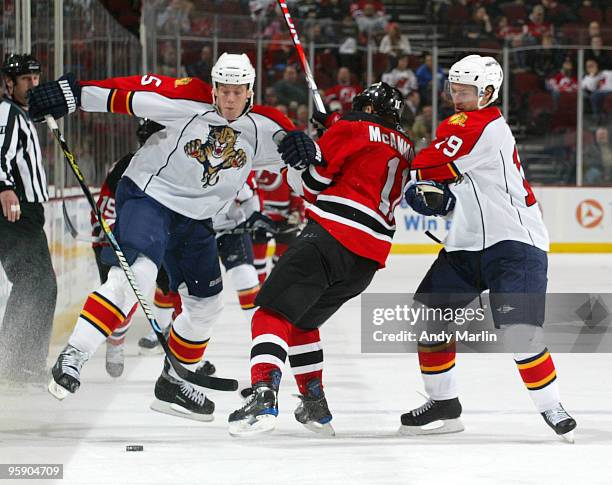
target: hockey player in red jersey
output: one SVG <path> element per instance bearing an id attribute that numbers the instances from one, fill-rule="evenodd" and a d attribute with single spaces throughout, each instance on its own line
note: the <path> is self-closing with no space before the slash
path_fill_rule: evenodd
<path id="1" fill-rule="evenodd" d="M 278 146 L 283 160 L 290 165 L 286 175 L 290 186 L 312 204 L 305 210 L 309 221 L 300 235 L 279 260 L 261 289 L 256 302 L 259 307 L 252 320 L 251 377 L 253 390 L 243 406 L 229 415 L 229 430 L 232 435 L 252 434 L 273 430 L 278 411 L 277 396 L 283 366 L 288 356 L 299 389 L 301 402 L 295 412 L 296 419 L 311 430 L 330 435 L 334 433 L 322 383 L 323 355 L 318 328 L 348 300 L 360 294 L 366 289 L 377 270 L 385 266 L 395 228 L 394 210 L 402 197 L 402 191 L 409 174 L 409 164 L 413 151 L 412 142 L 400 131 L 399 122 L 403 102 L 400 92 L 384 83 L 376 83 L 356 96 L 353 103 L 354 112 L 348 113 L 321 137 L 318 144 L 302 132 L 290 132 Z"/>
<path id="2" fill-rule="evenodd" d="M 524 175 L 513 134 L 498 108 L 492 105 L 498 96 L 503 80 L 503 71 L 495 58 L 470 55 L 454 64 L 449 71 L 450 93 L 456 113 L 439 124 L 434 142 L 417 155 L 412 165 L 417 181 L 406 190 L 406 200 L 420 214 L 446 216 L 451 223 L 443 248 L 416 291 L 415 300 L 433 308 L 463 308 L 484 291 L 489 289 L 495 326 L 502 329 L 505 343 L 512 342 L 511 349 L 520 375 L 536 407 L 548 425 L 558 434 L 571 441 L 576 423 L 560 403 L 555 366 L 542 338 L 547 280 L 548 234 L 533 192 Z M 423 406 L 401 415 L 401 431 L 408 434 L 428 434 L 463 431 L 456 381 L 455 344 L 453 339 L 446 345 L 419 343 L 419 363 L 429 399 Z M 433 422 L 439 422 L 440 426 L 431 428 Z"/>
<path id="3" fill-rule="evenodd" d="M 263 200 L 263 214 L 278 224 L 278 231 L 274 236 L 261 230 L 253 234 L 253 244 L 254 260 L 260 283 L 264 282 L 266 278 L 268 261 L 267 254 L 269 242 L 274 239 L 275 244 L 272 265 L 276 264 L 278 260 L 286 251 L 289 245 L 298 235 L 304 219 L 304 204 L 303 199 L 292 191 L 281 173 L 264 170 L 256 173 L 258 190 Z"/>
<path id="4" fill-rule="evenodd" d="M 163 264 L 170 278 L 170 288 L 181 295 L 182 312 L 171 325 L 168 346 L 176 359 L 189 368 L 195 368 L 202 359 L 210 338 L 213 325 L 222 311 L 222 282 L 215 238 L 211 225 L 212 218 L 227 209 L 253 169 L 280 168 L 277 139 L 293 128 L 292 122 L 275 109 L 253 105 L 255 71 L 246 55 L 223 53 L 212 70 L 213 87 L 193 78 L 177 79 L 154 75 L 137 76 L 79 83 L 68 75 L 30 91 L 33 119 L 42 120 L 48 113 L 58 118 L 80 107 L 85 111 L 122 113 L 151 119 L 166 126 L 137 151 L 117 188 L 117 217 L 114 234 L 131 267 L 140 291 L 146 295 L 152 290 L 159 267 Z M 61 400 L 80 387 L 80 370 L 95 351 L 124 320 L 136 299 L 112 252 L 107 250 L 102 259 L 112 265 L 107 282 L 89 295 L 73 332 L 53 367 L 49 391 Z M 154 389 L 155 399 L 151 407 L 157 411 L 202 421 L 213 420 L 214 405 L 200 389 L 180 378 L 167 359 Z M 259 219 L 255 216 L 246 222 L 246 228 L 256 227 Z"/>

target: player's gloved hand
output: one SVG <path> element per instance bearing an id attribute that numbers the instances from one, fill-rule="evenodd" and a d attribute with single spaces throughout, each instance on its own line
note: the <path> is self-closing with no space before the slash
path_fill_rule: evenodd
<path id="1" fill-rule="evenodd" d="M 311 121 L 318 129 L 325 130 L 329 128 L 341 118 L 341 114 L 336 111 L 329 113 L 324 113 L 319 111 L 315 109 L 312 116 Z"/>
<path id="2" fill-rule="evenodd" d="M 28 104 L 30 117 L 36 122 L 43 121 L 46 115 L 50 115 L 57 119 L 75 111 L 80 105 L 80 100 L 81 88 L 78 82 L 75 78 L 74 74 L 69 73 L 59 78 L 57 81 L 49 81 L 31 89 L 28 93 Z"/>
<path id="3" fill-rule="evenodd" d="M 248 231 L 256 232 L 261 233 L 265 232 L 265 233 L 273 235 L 278 232 L 278 224 L 271 219 L 260 212 L 253 212 L 249 218 L 244 222 L 236 227 L 238 228 L 242 228 Z"/>
<path id="4" fill-rule="evenodd" d="M 405 197 L 408 205 L 420 214 L 428 216 L 445 216 L 455 207 L 456 198 L 449 188 L 448 185 L 428 180 L 423 180 L 410 185 L 405 192 Z"/>
<path id="5" fill-rule="evenodd" d="M 278 145 L 278 151 L 281 155 L 282 161 L 297 170 L 302 170 L 311 165 L 324 166 L 325 162 L 322 156 L 319 145 L 306 134 L 300 131 L 290 131 Z"/>

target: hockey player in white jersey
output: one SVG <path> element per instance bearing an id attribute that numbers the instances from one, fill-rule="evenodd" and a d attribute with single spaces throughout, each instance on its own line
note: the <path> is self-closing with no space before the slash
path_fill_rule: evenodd
<path id="1" fill-rule="evenodd" d="M 576 423 L 561 405 L 554 363 L 541 338 L 544 316 L 549 240 L 536 199 L 525 177 L 511 130 L 497 107 L 493 106 L 503 82 L 503 70 L 493 57 L 469 55 L 453 65 L 449 73 L 449 88 L 456 112 L 438 126 L 435 140 L 418 154 L 412 164 L 417 182 L 409 185 L 405 195 L 409 204 L 420 214 L 445 216 L 452 222 L 443 249 L 416 291 L 415 300 L 432 307 L 462 308 L 484 291 L 490 290 L 495 327 L 503 329 L 504 341 L 512 341 L 519 346 L 512 350 L 520 374 L 536 407 L 548 425 L 559 435 L 571 441 Z M 422 406 L 402 415 L 400 431 L 409 434 L 444 433 L 462 431 L 461 412 L 456 381 L 455 344 L 455 340 L 443 345 L 420 342 L 418 348 L 420 368 L 429 400 Z M 441 427 L 432 428 L 437 421 Z"/>
<path id="2" fill-rule="evenodd" d="M 211 220 L 231 203 L 253 169 L 280 168 L 275 139 L 292 128 L 292 123 L 277 110 L 253 105 L 254 70 L 247 56 L 224 53 L 212 69 L 213 87 L 193 78 L 177 79 L 154 75 L 136 76 L 95 81 L 77 82 L 69 75 L 56 82 L 46 83 L 30 93 L 34 119 L 41 120 L 47 113 L 59 118 L 79 106 L 83 111 L 123 113 L 151 119 L 167 127 L 152 136 L 136 153 L 118 186 L 116 196 L 117 217 L 114 233 L 131 266 L 141 292 L 146 296 L 152 292 L 158 269 L 162 262 L 169 276 L 171 290 L 179 292 L 182 302 L 182 311 L 171 326 L 168 344 L 175 357 L 187 367 L 195 366 L 201 361 L 211 334 L 212 327 L 222 308 L 220 267 Z M 111 250 L 102 255 L 112 265 L 107 282 L 89 295 L 67 344 L 53 367 L 49 391 L 60 400 L 79 388 L 81 368 L 100 345 L 125 318 L 136 299 Z M 154 410 L 202 421 L 212 420 L 214 405 L 199 389 L 178 377 L 166 358 L 163 370 L 155 386 Z"/>

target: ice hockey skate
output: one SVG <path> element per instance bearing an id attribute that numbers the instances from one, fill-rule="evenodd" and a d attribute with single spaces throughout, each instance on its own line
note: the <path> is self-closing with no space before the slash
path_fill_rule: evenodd
<path id="1" fill-rule="evenodd" d="M 306 395 L 298 395 L 300 402 L 294 413 L 296 420 L 302 424 L 309 430 L 321 435 L 330 436 L 335 436 L 335 431 L 331 425 L 332 415 L 329 409 L 324 392 L 318 379 L 313 379 L 307 384 L 308 392 Z"/>
<path id="2" fill-rule="evenodd" d="M 277 387 L 270 383 L 266 382 L 258 382 L 253 387 L 253 392 L 247 397 L 243 407 L 231 413 L 228 419 L 229 425 L 229 433 L 233 436 L 245 436 L 258 434 L 272 431 L 275 427 L 278 413 Z"/>
<path id="3" fill-rule="evenodd" d="M 106 345 L 105 367 L 107 372 L 111 377 L 116 378 L 120 377 L 123 374 L 125 357 L 124 354 L 124 343 L 115 344 L 107 340 Z"/>
<path id="4" fill-rule="evenodd" d="M 561 439 L 570 443 L 574 443 L 574 433 L 573 431 L 577 425 L 576 421 L 568 414 L 560 403 L 556 407 L 541 413 L 541 414 L 545 421 L 555 432 Z"/>
<path id="5" fill-rule="evenodd" d="M 48 391 L 57 399 L 62 400 L 70 393 L 75 393 L 78 389 L 80 385 L 80 372 L 84 364 L 91 357 L 88 353 L 82 352 L 69 344 L 67 344 L 60 354 L 55 364 L 52 369 L 52 377 L 48 386 Z"/>
<path id="6" fill-rule="evenodd" d="M 445 434 L 461 432 L 465 429 L 460 418 L 462 408 L 458 398 L 444 400 L 437 400 L 429 399 L 425 404 L 406 413 L 401 416 L 401 425 L 399 430 L 400 434 L 415 436 L 420 435 L 441 434 Z"/>
<path id="7" fill-rule="evenodd" d="M 155 331 L 151 330 L 151 332 L 145 336 L 140 338 L 138 342 L 138 349 L 140 355 L 149 355 L 162 354 L 164 351 L 160 344 Z M 169 335 L 170 325 L 168 325 L 162 332 L 167 339 Z"/>
<path id="8" fill-rule="evenodd" d="M 173 372 L 167 359 L 164 361 L 164 367 L 162 372 L 156 383 L 154 392 L 156 399 L 151 403 L 150 408 L 155 411 L 175 416 L 198 421 L 207 422 L 214 420 L 213 414 L 215 406 L 213 402 L 206 397 L 205 393 L 186 381 L 182 380 Z"/>

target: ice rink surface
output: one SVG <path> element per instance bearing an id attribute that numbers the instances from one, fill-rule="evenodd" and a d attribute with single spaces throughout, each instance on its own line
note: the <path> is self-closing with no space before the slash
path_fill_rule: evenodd
<path id="1" fill-rule="evenodd" d="M 104 371 L 104 347 L 84 368 L 82 388 L 61 403 L 42 391 L 2 391 L 0 398 L 0 463 L 63 463 L 64 478 L 55 482 L 31 480 L 23 483 L 100 484 L 314 484 L 440 484 L 444 483 L 525 484 L 612 484 L 612 356 L 608 354 L 555 354 L 563 405 L 579 422 L 574 446 L 559 441 L 534 408 L 510 355 L 460 354 L 456 357 L 466 431 L 454 435 L 411 438 L 397 435 L 400 415 L 424 402 L 416 355 L 361 355 L 359 299 L 347 303 L 322 329 L 325 363 L 324 380 L 337 437 L 324 439 L 312 434 L 295 421 L 292 414 L 297 403 L 295 383 L 287 371 L 279 398 L 279 420 L 275 433 L 248 439 L 231 438 L 227 431 L 227 415 L 242 404 L 237 393 L 210 392 L 209 397 L 216 403 L 215 422 L 205 424 L 149 411 L 155 381 L 161 370 L 162 356 L 137 356 L 136 340 L 149 330 L 143 317 L 138 317 L 128 335 L 126 369 L 122 377 L 113 381 Z M 226 308 L 205 356 L 216 364 L 218 375 L 248 380 L 249 330 L 232 291 L 226 291 Z M 549 288 L 551 292 L 612 292 L 612 255 L 554 255 L 550 255 Z M 435 256 L 417 256 L 392 256 L 386 270 L 379 271 L 368 292 L 412 292 Z M 144 445 L 144 452 L 125 452 L 129 444 Z M 61 348 L 54 346 L 49 357 L 54 360 Z"/>

